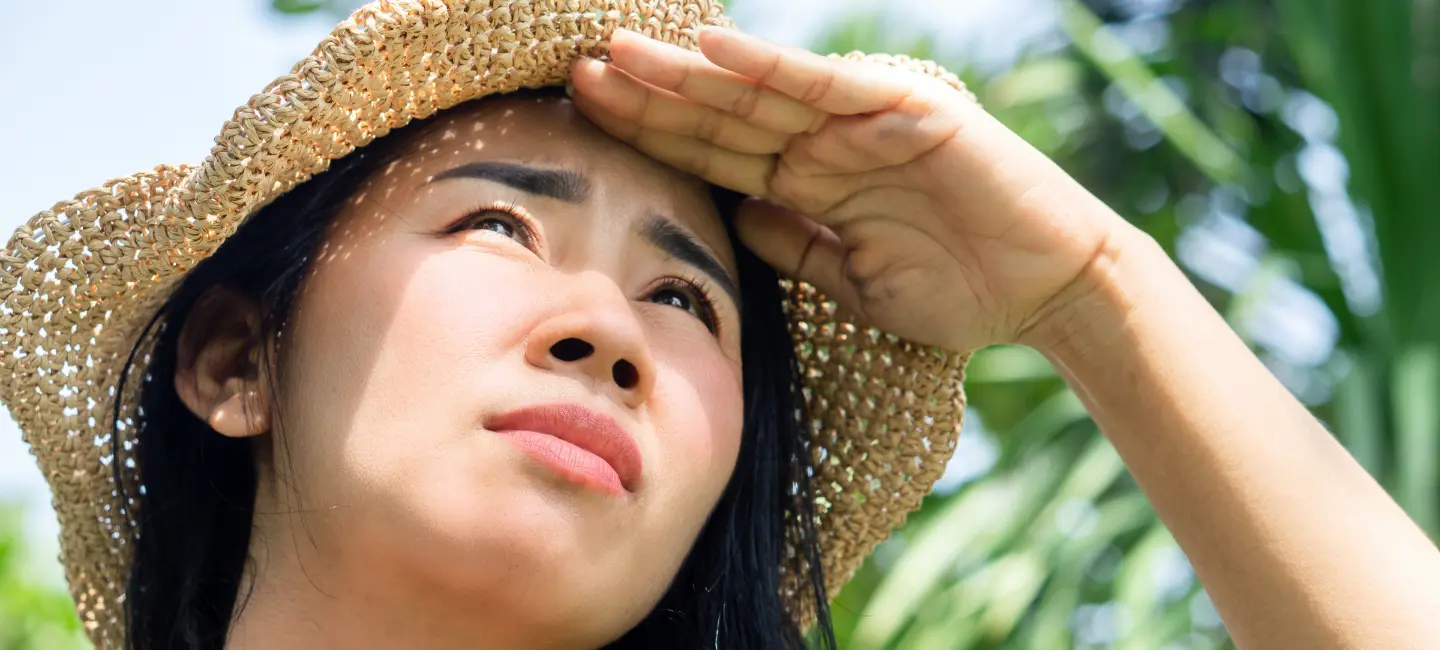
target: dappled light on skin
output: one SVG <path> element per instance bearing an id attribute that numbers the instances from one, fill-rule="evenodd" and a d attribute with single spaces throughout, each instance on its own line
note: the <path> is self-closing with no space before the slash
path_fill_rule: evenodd
<path id="1" fill-rule="evenodd" d="M 517 110 L 504 99 L 455 109 L 427 124 L 349 198 L 330 226 L 294 307 L 281 350 L 282 417 L 271 441 L 273 460 L 263 464 L 253 543 L 264 551 L 254 573 L 254 597 L 236 622 L 236 638 L 258 645 L 287 623 L 287 609 L 299 602 L 318 619 L 343 620 L 364 616 L 343 593 L 396 604 L 384 625 L 391 635 L 422 625 L 435 636 L 491 640 L 489 647 L 595 647 L 633 627 L 666 589 L 733 472 L 740 439 L 742 404 L 738 306 L 724 292 L 709 290 L 719 324 L 712 331 L 696 314 L 652 298 L 665 278 L 696 278 L 704 273 L 645 239 L 641 225 L 661 217 L 714 255 L 723 274 L 735 275 L 735 256 L 705 183 L 675 171 L 596 131 L 563 99 L 544 99 Z M 490 418 L 518 407 L 554 403 L 579 404 L 618 421 L 644 458 L 638 490 L 617 498 L 598 493 L 535 463 L 483 426 Z M 582 174 L 587 191 L 576 202 L 529 193 L 498 181 L 444 173 L 490 160 Z M 545 359 L 548 337 L 571 330 L 597 351 L 634 361 L 644 393 L 636 396 L 611 375 Z M 476 218 L 503 219 L 494 229 L 475 228 Z M 696 283 L 719 287 L 722 280 L 699 278 Z M 517 216 L 491 207 L 514 206 Z"/>
<path id="2" fill-rule="evenodd" d="M 450 160 L 484 149 L 485 142 L 478 134 L 485 129 L 485 120 L 477 119 L 468 127 L 472 137 L 460 139 L 460 131 L 464 130 L 464 125 L 451 125 L 441 131 L 427 149 L 410 151 L 406 157 L 387 163 L 378 174 L 376 181 L 367 182 L 348 203 L 348 211 L 371 211 L 366 218 L 351 220 L 334 229 L 332 234 L 324 243 L 317 257 L 318 262 L 347 258 L 346 249 L 355 245 L 357 239 L 380 231 L 386 219 L 398 217 L 390 203 L 402 186 L 395 184 L 386 184 L 376 193 L 379 183 L 398 174 L 417 179 L 440 160 Z M 370 232 L 358 232 L 357 228 L 366 228 Z"/>

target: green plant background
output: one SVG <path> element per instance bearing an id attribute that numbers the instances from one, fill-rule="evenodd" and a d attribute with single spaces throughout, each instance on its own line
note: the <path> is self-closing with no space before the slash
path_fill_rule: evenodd
<path id="1" fill-rule="evenodd" d="M 887 51 L 935 58 L 966 79 L 989 109 L 1167 247 L 1261 357 L 1435 538 L 1440 530 L 1440 299 L 1440 268 L 1429 256 L 1440 250 L 1440 219 L 1429 195 L 1440 180 L 1440 0 L 1049 0 L 1060 28 L 1000 66 L 970 65 L 945 38 L 902 19 L 910 0 L 850 4 L 809 45 L 817 51 Z M 841 592 L 833 610 L 842 647 L 854 650 L 1101 648 L 1187 650 L 1231 647 L 1222 625 L 1178 549 L 1080 404 L 1043 359 L 1022 348 L 996 348 L 979 353 L 969 373 L 970 421 L 960 459 L 942 486 Z M 66 596 L 25 565 L 18 509 L 0 506 L 0 649 L 84 647 Z M 272 0 L 276 13 L 343 12 L 354 2 Z M 731 0 L 737 16 L 758 16 L 759 0 Z"/>

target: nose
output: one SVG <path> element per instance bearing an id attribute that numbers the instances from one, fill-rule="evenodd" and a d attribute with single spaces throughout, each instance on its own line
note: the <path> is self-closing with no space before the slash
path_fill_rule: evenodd
<path id="1" fill-rule="evenodd" d="M 592 282 L 572 304 L 545 319 L 530 336 L 526 348 L 526 359 L 532 366 L 561 374 L 573 375 L 590 383 L 627 407 L 637 408 L 648 400 L 655 381 L 656 370 L 644 332 L 625 298 L 612 284 L 610 291 L 596 291 Z"/>

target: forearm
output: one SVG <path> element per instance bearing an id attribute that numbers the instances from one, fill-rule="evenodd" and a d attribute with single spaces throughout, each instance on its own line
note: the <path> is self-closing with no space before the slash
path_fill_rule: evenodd
<path id="1" fill-rule="evenodd" d="M 1027 339 L 1050 358 L 1085 403 L 1191 561 L 1239 646 L 1245 649 L 1415 649 L 1440 647 L 1440 553 L 1395 503 L 1255 357 L 1157 246 L 1147 239 L 1125 236 L 1077 287 L 1065 306 Z"/>

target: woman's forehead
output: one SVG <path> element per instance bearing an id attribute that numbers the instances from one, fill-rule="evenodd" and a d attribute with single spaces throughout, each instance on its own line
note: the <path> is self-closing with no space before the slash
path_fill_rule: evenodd
<path id="1" fill-rule="evenodd" d="M 513 163 L 541 170 L 557 170 L 572 173 L 585 187 L 584 202 L 590 202 L 596 213 L 630 222 L 658 215 L 671 219 L 694 233 L 730 266 L 734 266 L 732 248 L 712 199 L 708 183 L 655 160 L 601 131 L 584 117 L 566 97 L 517 95 L 495 97 L 456 107 L 437 116 L 402 147 L 396 159 L 380 170 L 371 187 L 392 200 L 422 190 L 436 179 L 485 162 Z"/>
<path id="2" fill-rule="evenodd" d="M 620 194 L 673 203 L 710 205 L 709 187 L 701 180 L 662 163 L 609 136 L 583 117 L 570 101 L 562 97 L 522 97 L 495 97 L 471 106 L 463 106 L 442 115 L 407 147 L 400 161 L 414 164 L 423 176 L 437 174 L 455 166 L 483 160 L 507 160 L 579 172 L 606 194 Z"/>

